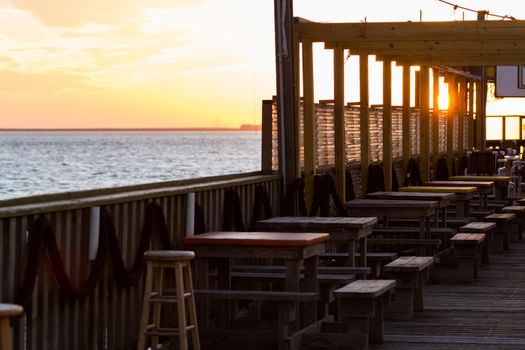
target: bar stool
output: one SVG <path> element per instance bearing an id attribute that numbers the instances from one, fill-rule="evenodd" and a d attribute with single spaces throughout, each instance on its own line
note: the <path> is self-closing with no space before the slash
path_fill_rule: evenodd
<path id="1" fill-rule="evenodd" d="M 157 349 L 159 336 L 179 337 L 180 350 L 188 350 L 187 332 L 191 333 L 193 350 L 200 350 L 200 343 L 199 339 L 191 270 L 190 264 L 195 255 L 193 251 L 182 251 L 164 250 L 162 251 L 148 251 L 144 253 L 147 264 L 146 276 L 139 337 L 137 349 L 144 350 L 146 336 L 151 336 L 151 349 Z M 160 327 L 161 306 L 162 303 L 177 304 L 178 328 Z M 173 269 L 175 273 L 175 294 L 167 292 L 163 286 L 166 269 Z M 151 305 L 153 310 L 153 321 L 149 323 Z M 189 325 L 187 321 L 187 313 L 189 317 Z"/>
<path id="2" fill-rule="evenodd" d="M 5 350 L 12 350 L 12 345 L 10 333 L 10 329 L 9 322 L 11 317 L 19 316 L 23 313 L 23 309 L 21 306 L 13 304 L 0 304 L 0 349 Z"/>

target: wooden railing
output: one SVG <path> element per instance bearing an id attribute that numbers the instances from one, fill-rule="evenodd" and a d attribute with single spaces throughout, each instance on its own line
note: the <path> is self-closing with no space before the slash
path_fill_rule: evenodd
<path id="1" fill-rule="evenodd" d="M 22 319 L 14 324 L 14 349 L 135 349 L 143 288 L 142 281 L 136 285 L 125 287 L 118 283 L 109 257 L 106 261 L 101 278 L 94 291 L 81 299 L 68 298 L 61 292 L 47 254 L 43 253 L 42 258 L 28 257 L 28 231 L 35 219 L 40 216 L 48 218 L 55 234 L 60 254 L 67 274 L 75 286 L 81 285 L 91 270 L 93 262 L 89 260 L 90 212 L 92 207 L 100 207 L 111 214 L 122 256 L 128 270 L 135 260 L 147 204 L 153 201 L 160 205 L 166 219 L 167 230 L 172 244 L 178 248 L 186 230 L 186 210 L 187 194 L 194 191 L 197 204 L 203 207 L 206 229 L 211 230 L 220 229 L 222 225 L 224 193 L 232 187 L 239 195 L 243 220 L 247 227 L 251 220 L 255 186 L 264 185 L 269 195 L 274 213 L 279 210 L 281 183 L 279 175 L 245 174 L 136 186 L 25 198 L 0 202 L 0 302 L 10 303 L 16 300 L 28 264 L 38 263 L 38 274 L 31 298 L 31 304 Z M 160 247 L 155 234 L 151 247 Z"/>

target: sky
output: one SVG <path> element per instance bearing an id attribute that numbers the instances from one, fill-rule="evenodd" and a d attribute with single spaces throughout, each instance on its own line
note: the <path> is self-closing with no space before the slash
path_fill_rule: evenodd
<path id="1" fill-rule="evenodd" d="M 275 74 L 273 1 L 269 0 L 34 0 L 0 0 L 0 128 L 151 128 L 174 127 L 237 127 L 243 124 L 260 123 L 261 101 L 275 95 Z M 294 0 L 294 15 L 317 21 L 375 22 L 380 21 L 419 21 L 421 9 L 423 20 L 462 20 L 464 12 L 432 0 Z M 316 98 L 331 98 L 333 93 L 331 71 L 332 55 L 321 47 L 316 47 L 315 63 L 316 83 Z M 525 6 L 521 0 L 493 1 L 456 0 L 461 5 L 525 19 Z M 347 62 L 347 101 L 357 101 L 357 62 L 353 58 Z M 371 103 L 382 103 L 374 84 L 380 84 L 380 65 L 372 65 L 371 80 Z M 499 110 L 502 102 L 509 106 L 506 100 L 489 103 L 488 111 Z M 521 113 L 523 101 L 514 99 L 515 111 Z M 475 19 L 476 14 L 464 13 L 465 19 Z M 399 72 L 394 72 L 394 85 L 399 78 Z M 401 98 L 394 94 L 393 103 Z"/>

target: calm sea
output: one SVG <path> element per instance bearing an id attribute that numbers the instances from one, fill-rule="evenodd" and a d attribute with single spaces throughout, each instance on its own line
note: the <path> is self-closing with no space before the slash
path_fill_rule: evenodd
<path id="1" fill-rule="evenodd" d="M 170 131 L 148 132 L 139 131 L 123 132 L 78 132 L 0 132 L 0 200 L 32 195 L 128 185 L 255 171 L 260 170 L 261 136 L 260 132 L 181 132 Z"/>

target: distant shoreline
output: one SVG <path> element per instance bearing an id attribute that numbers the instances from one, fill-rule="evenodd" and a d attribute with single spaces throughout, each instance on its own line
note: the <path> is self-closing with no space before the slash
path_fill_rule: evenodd
<path id="1" fill-rule="evenodd" d="M 260 126 L 253 126 L 255 127 L 232 128 L 68 128 L 54 129 L 32 128 L 23 129 L 11 128 L 0 128 L 0 132 L 109 132 L 119 132 L 123 131 L 127 132 L 132 131 L 142 132 L 145 131 L 152 132 L 173 131 L 196 132 L 225 132 L 223 131 L 234 132 L 261 131 Z"/>

